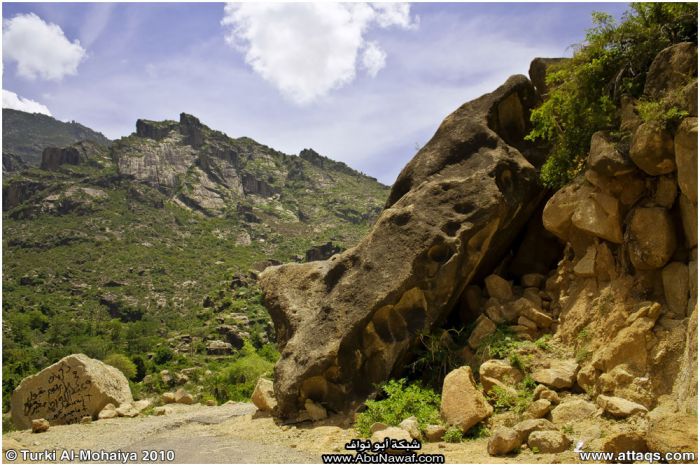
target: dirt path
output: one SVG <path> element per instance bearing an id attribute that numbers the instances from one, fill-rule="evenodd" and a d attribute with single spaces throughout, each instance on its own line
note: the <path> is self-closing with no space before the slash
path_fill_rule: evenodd
<path id="1" fill-rule="evenodd" d="M 287 426 L 278 424 L 268 416 L 255 414 L 255 407 L 249 403 L 236 403 L 217 407 L 170 405 L 173 412 L 164 416 L 147 416 L 135 418 L 118 418 L 99 421 L 84 425 L 53 426 L 45 433 L 33 434 L 29 431 L 19 431 L 3 435 L 3 462 L 7 462 L 6 452 L 10 449 L 17 451 L 24 449 L 34 452 L 56 451 L 56 462 L 51 457 L 40 459 L 42 463 L 59 462 L 63 450 L 74 451 L 77 456 L 80 450 L 135 452 L 142 463 L 142 451 L 173 451 L 175 463 L 320 463 L 322 453 L 345 453 L 343 446 L 357 435 L 349 426 L 340 427 L 338 420 L 332 419 L 318 423 Z M 444 454 L 448 463 L 531 463 L 575 462 L 576 458 L 572 452 L 556 455 L 534 455 L 527 450 L 516 457 L 495 458 L 486 454 L 486 439 L 480 439 L 457 444 L 435 443 L 425 445 L 420 453 L 433 453 Z M 28 462 L 19 457 L 16 463 Z M 170 461 L 164 460 L 154 462 L 165 463 Z"/>

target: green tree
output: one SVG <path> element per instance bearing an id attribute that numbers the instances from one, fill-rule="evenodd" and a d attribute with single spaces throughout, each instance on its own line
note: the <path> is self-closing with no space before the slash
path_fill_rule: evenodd
<path id="1" fill-rule="evenodd" d="M 124 374 L 126 378 L 130 380 L 134 379 L 137 374 L 137 366 L 131 360 L 128 356 L 122 354 L 114 353 L 106 357 L 103 362 L 120 370 Z"/>
<path id="2" fill-rule="evenodd" d="M 642 93 L 647 71 L 656 54 L 664 48 L 675 43 L 686 41 L 697 42 L 697 3 L 634 3 L 619 23 L 606 13 L 593 13 L 593 27 L 587 31 L 585 42 L 574 47 L 573 58 L 552 67 L 547 76 L 547 83 L 550 91 L 544 103 L 531 113 L 533 128 L 526 140 L 545 140 L 551 147 L 550 156 L 542 168 L 541 179 L 546 186 L 557 188 L 571 180 L 582 168 L 589 149 L 591 136 L 596 131 L 613 128 L 616 123 L 615 105 L 622 94 L 638 97 Z"/>

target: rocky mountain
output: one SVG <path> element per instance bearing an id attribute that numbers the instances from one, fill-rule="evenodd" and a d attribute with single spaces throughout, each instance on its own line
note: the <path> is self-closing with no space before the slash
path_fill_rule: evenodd
<path id="1" fill-rule="evenodd" d="M 2 134 L 3 172 L 16 170 L 18 160 L 26 164 L 36 166 L 40 163 L 43 150 L 47 147 L 64 147 L 79 141 L 91 141 L 104 146 L 109 146 L 110 140 L 103 135 L 74 121 L 68 122 L 63 122 L 44 114 L 32 113 L 2 108 L 3 120 Z"/>
<path id="2" fill-rule="evenodd" d="M 253 277 L 270 263 L 324 259 L 356 243 L 374 221 L 386 199 L 389 189 L 373 179 L 306 148 L 299 156 L 284 154 L 247 138 L 231 138 L 200 123 L 197 118 L 183 113 L 178 121 L 137 121 L 135 132 L 108 145 L 83 140 L 63 147 L 45 147 L 36 166 L 5 174 L 3 178 L 3 352 L 13 362 L 5 366 L 4 393 L 9 394 L 24 375 L 77 351 L 101 359 L 115 352 L 145 362 L 136 381 L 154 371 L 172 369 L 171 364 L 204 367 L 251 343 L 254 351 L 265 347 L 272 330 Z M 271 364 L 255 353 L 256 371 Z M 229 397 L 221 388 L 209 387 L 212 396 Z M 27 146 L 37 146 L 30 131 L 25 137 Z M 274 355 L 274 348 L 268 345 L 262 354 Z M 167 383 L 185 378 L 172 376 Z M 149 383 L 163 383 L 159 376 Z"/>

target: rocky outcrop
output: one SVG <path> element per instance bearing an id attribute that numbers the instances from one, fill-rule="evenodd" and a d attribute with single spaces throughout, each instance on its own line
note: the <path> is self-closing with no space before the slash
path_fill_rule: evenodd
<path id="1" fill-rule="evenodd" d="M 12 153 L 2 152 L 2 171 L 3 175 L 24 170 L 29 166 L 24 162 L 20 156 Z"/>
<path id="2" fill-rule="evenodd" d="M 689 42 L 684 42 L 668 47 L 657 54 L 648 71 L 645 84 L 644 93 L 648 96 L 654 99 L 658 99 L 670 92 L 675 91 L 687 84 L 689 77 L 697 76 L 698 67 L 697 62 L 697 45 Z"/>
<path id="3" fill-rule="evenodd" d="M 325 260 L 330 258 L 334 255 L 340 253 L 345 249 L 337 245 L 333 245 L 332 242 L 328 242 L 322 245 L 316 246 L 309 249 L 305 252 L 305 261 L 308 262 Z"/>
<path id="4" fill-rule="evenodd" d="M 566 58 L 536 58 L 531 61 L 529 72 L 529 77 L 539 94 L 544 97 L 548 91 L 546 80 L 547 69 L 551 66 L 562 62 Z"/>
<path id="5" fill-rule="evenodd" d="M 492 415 L 493 409 L 476 385 L 470 367 L 466 366 L 452 370 L 444 379 L 441 399 L 440 414 L 446 425 L 458 427 L 464 433 L 483 420 Z"/>
<path id="6" fill-rule="evenodd" d="M 40 168 L 46 170 L 55 170 L 60 166 L 64 164 L 79 165 L 81 162 L 80 154 L 75 148 L 69 147 L 65 148 L 47 147 L 43 152 Z"/>
<path id="7" fill-rule="evenodd" d="M 291 416 L 299 410 L 307 398 L 323 402 L 334 411 L 344 411 L 370 394 L 376 385 L 403 367 L 402 362 L 416 335 L 440 322 L 454 307 L 462 291 L 480 268 L 487 269 L 502 255 L 527 221 L 542 194 L 535 169 L 524 154 L 536 158 L 537 153 L 521 140 L 527 130 L 529 110 L 538 100 L 529 80 L 522 76 L 514 76 L 496 91 L 464 105 L 446 118 L 435 135 L 402 171 L 393 187 L 386 206 L 371 232 L 359 245 L 326 261 L 267 268 L 259 277 L 266 303 L 274 322 L 282 356 L 275 369 L 275 391 L 282 416 Z"/>
<path id="8" fill-rule="evenodd" d="M 11 412 L 14 425 L 21 429 L 29 428 L 33 419 L 44 418 L 54 425 L 77 423 L 85 416 L 91 416 L 94 420 L 108 403 L 116 405 L 133 401 L 127 378 L 118 369 L 81 354 L 75 354 L 66 357 L 36 374 L 22 380 L 13 393 L 11 399 Z"/>

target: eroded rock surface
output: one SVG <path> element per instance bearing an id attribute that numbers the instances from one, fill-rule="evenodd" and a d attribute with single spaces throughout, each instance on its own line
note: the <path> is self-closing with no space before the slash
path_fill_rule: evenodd
<path id="1" fill-rule="evenodd" d="M 307 398 L 323 403 L 333 411 L 344 411 L 367 397 L 377 384 L 403 368 L 404 359 L 416 335 L 440 322 L 454 307 L 464 288 L 477 273 L 492 268 L 528 220 L 542 195 L 535 168 L 528 160 L 539 161 L 539 153 L 521 141 L 527 130 L 529 110 L 538 100 L 531 83 L 523 76 L 514 76 L 494 92 L 465 104 L 445 119 L 435 135 L 404 169 L 394 185 L 386 206 L 369 235 L 355 247 L 324 261 L 267 268 L 259 277 L 266 303 L 274 322 L 282 356 L 275 370 L 275 392 L 281 416 L 290 417 L 300 410 Z"/>

